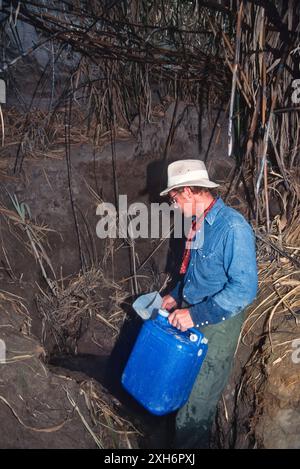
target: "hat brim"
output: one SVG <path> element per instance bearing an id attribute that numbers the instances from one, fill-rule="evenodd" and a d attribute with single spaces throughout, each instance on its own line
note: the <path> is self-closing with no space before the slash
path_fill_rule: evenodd
<path id="1" fill-rule="evenodd" d="M 191 187 L 202 187 L 213 188 L 218 187 L 221 185 L 207 179 L 202 179 L 204 180 L 192 181 L 187 181 L 183 183 L 173 185 L 160 192 L 160 196 L 164 196 L 168 194 L 171 191 L 177 188 L 190 186 Z"/>

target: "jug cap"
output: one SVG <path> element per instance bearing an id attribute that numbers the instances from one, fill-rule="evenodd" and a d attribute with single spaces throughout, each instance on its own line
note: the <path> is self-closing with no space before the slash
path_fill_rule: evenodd
<path id="1" fill-rule="evenodd" d="M 158 309 L 158 314 L 159 314 L 164 317 L 167 318 L 169 315 L 168 311 L 164 309 Z"/>

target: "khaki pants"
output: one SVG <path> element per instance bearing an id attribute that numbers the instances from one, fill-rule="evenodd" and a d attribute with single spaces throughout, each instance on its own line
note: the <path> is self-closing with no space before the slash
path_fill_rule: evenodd
<path id="1" fill-rule="evenodd" d="M 200 329 L 208 340 L 208 351 L 187 403 L 178 411 L 176 418 L 176 430 L 173 448 L 209 448 L 210 432 L 215 416 L 218 402 L 221 396 L 223 390 L 227 383 L 232 366 L 235 352 L 239 336 L 245 315 L 245 310 L 237 315 L 231 318 L 217 324 L 200 328 Z"/>

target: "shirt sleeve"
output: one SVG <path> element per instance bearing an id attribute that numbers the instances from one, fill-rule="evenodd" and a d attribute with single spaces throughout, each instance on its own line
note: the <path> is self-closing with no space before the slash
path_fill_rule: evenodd
<path id="1" fill-rule="evenodd" d="M 192 319 L 196 327 L 205 325 L 214 324 L 227 319 L 239 313 L 256 298 L 258 284 L 254 233 L 250 225 L 246 224 L 238 224 L 231 226 L 225 239 L 224 244 L 224 268 L 227 277 L 227 281 L 222 290 L 214 295 L 197 304 L 193 305 L 189 308 Z"/>

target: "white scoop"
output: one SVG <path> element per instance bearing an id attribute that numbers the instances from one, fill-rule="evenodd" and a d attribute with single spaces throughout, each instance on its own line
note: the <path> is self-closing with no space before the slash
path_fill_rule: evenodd
<path id="1" fill-rule="evenodd" d="M 135 301 L 132 305 L 137 314 L 144 320 L 150 319 L 154 315 L 156 315 L 162 304 L 162 298 L 159 292 L 155 291 L 141 296 L 135 300 Z"/>

